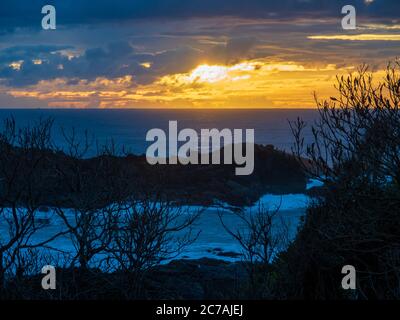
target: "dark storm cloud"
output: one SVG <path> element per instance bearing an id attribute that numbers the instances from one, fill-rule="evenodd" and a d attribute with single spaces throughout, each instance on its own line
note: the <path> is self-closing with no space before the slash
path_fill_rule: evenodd
<path id="1" fill-rule="evenodd" d="M 228 39 L 226 43 L 224 44 L 217 45 L 210 49 L 208 56 L 208 60 L 213 63 L 232 64 L 249 57 L 249 53 L 255 46 L 258 42 L 257 38 L 249 36 L 247 37 L 235 37 Z"/>
<path id="2" fill-rule="evenodd" d="M 274 19 L 283 19 L 311 17 L 336 16 L 342 7 L 350 2 L 357 7 L 358 13 L 378 18 L 398 18 L 400 14 L 400 0 L 376 0 L 367 5 L 364 0 L 274 0 L 159 0 L 51 0 L 24 0 L 20 1 L 10 0 L 1 0 L 0 5 L 0 26 L 3 32 L 9 31 L 16 27 L 31 27 L 40 28 L 40 13 L 43 5 L 52 4 L 56 6 L 58 23 L 62 25 L 71 24 L 86 24 L 121 21 L 133 19 L 166 18 L 183 18 L 220 16 L 224 15 L 251 18 L 260 17 Z"/>
<path id="3" fill-rule="evenodd" d="M 0 63 L 8 62 L 16 60 L 21 60 L 32 58 L 38 58 L 41 56 L 47 56 L 53 52 L 57 51 L 72 48 L 68 46 L 56 46 L 38 45 L 36 46 L 15 46 L 7 48 L 0 51 Z"/>
<path id="4" fill-rule="evenodd" d="M 0 51 L 0 78 L 3 84 L 10 86 L 19 87 L 35 84 L 41 80 L 48 80 L 58 78 L 81 79 L 92 80 L 98 77 L 116 78 L 134 74 L 136 82 L 143 83 L 149 83 L 159 76 L 176 72 L 184 72 L 195 64 L 205 53 L 190 47 L 183 47 L 165 51 L 155 54 L 136 53 L 128 42 L 114 42 L 103 47 L 89 48 L 80 55 L 70 58 L 62 51 L 72 48 L 65 46 L 18 46 L 6 48 Z M 141 64 L 149 61 L 152 65 L 151 69 L 144 68 Z M 20 63 L 19 69 L 14 68 L 12 63 Z M 34 62 L 40 59 L 40 65 Z"/>
<path id="5" fill-rule="evenodd" d="M 113 78 L 132 75 L 137 83 L 146 84 L 163 75 L 186 72 L 200 63 L 211 63 L 232 64 L 244 59 L 257 57 L 276 56 L 283 59 L 302 61 L 318 60 L 333 63 L 337 62 L 337 52 L 343 52 L 350 58 L 354 52 L 365 61 L 368 55 L 374 59 L 382 55 L 392 55 L 398 43 L 388 44 L 381 50 L 368 50 L 374 43 L 349 43 L 345 45 L 323 41 L 305 41 L 307 35 L 334 30 L 339 25 L 341 6 L 350 3 L 356 6 L 358 15 L 372 16 L 374 21 L 391 21 L 400 16 L 400 0 L 377 0 L 367 5 L 364 0 L 213 0 L 96 0 L 20 0 L 0 0 L 0 35 L 4 41 L 0 45 L 0 82 L 9 86 L 19 87 L 35 84 L 39 81 L 61 78 L 77 81 L 81 79 L 93 80 L 98 77 Z M 267 18 L 250 24 L 235 24 L 233 19 L 224 24 L 225 19 L 204 19 L 208 23 L 189 22 L 183 27 L 172 28 L 173 23 L 167 26 L 163 21 L 169 22 L 176 18 L 216 17 L 229 16 L 248 18 Z M 52 3 L 57 9 L 57 22 L 60 27 L 56 32 L 41 32 L 41 6 Z M 303 24 L 290 22 L 313 17 L 320 19 L 334 17 L 335 25 L 329 23 Z M 137 25 L 111 26 L 105 23 L 125 22 L 136 18 Z M 80 50 L 80 54 L 69 58 L 63 50 Z M 17 45 L 22 38 L 25 43 L 44 43 L 45 45 Z M 87 41 L 93 39 L 93 35 L 98 38 L 96 43 L 85 45 Z M 211 44 L 204 45 L 198 39 L 209 39 Z M 151 68 L 144 68 L 142 62 L 151 62 Z M 17 27 L 28 27 L 17 32 L 11 33 Z M 18 69 L 11 64 L 22 62 Z M 48 45 L 50 42 L 68 45 Z M 140 21 L 148 22 L 142 28 Z M 95 29 L 101 25 L 101 32 Z M 40 65 L 34 60 L 41 60 Z"/>
<path id="6" fill-rule="evenodd" d="M 0 51 L 0 79 L 3 79 L 3 83 L 15 85 L 27 85 L 35 83 L 41 79 L 45 79 L 51 74 L 55 75 L 61 71 L 57 69 L 58 65 L 64 62 L 65 58 L 60 55 L 53 53 L 59 50 L 69 49 L 69 46 L 51 46 L 39 45 L 37 46 L 17 46 L 6 48 Z M 23 61 L 20 70 L 17 70 L 10 65 L 13 63 L 17 63 Z M 44 61 L 46 64 L 39 65 L 34 63 L 34 60 Z"/>
<path id="7" fill-rule="evenodd" d="M 94 48 L 86 50 L 82 55 L 70 59 L 63 51 L 73 48 L 68 46 L 17 46 L 6 48 L 0 51 L 0 76 L 7 85 L 18 86 L 23 86 L 37 83 L 40 80 L 44 80 L 53 79 L 59 77 L 79 77 L 87 79 L 91 79 L 101 76 L 116 77 L 128 74 L 137 68 L 138 62 L 135 58 L 133 49 L 126 42 L 110 43 L 106 48 Z M 16 62 L 20 62 L 21 64 L 18 70 L 11 65 Z M 40 59 L 40 64 L 34 63 Z"/>

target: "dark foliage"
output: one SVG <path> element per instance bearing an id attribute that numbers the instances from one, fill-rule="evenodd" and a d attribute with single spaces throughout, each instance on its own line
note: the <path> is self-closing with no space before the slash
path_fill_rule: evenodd
<path id="1" fill-rule="evenodd" d="M 399 63 L 388 66 L 384 82 L 377 84 L 364 66 L 357 73 L 338 79 L 338 97 L 332 97 L 330 101 L 318 103 L 320 119 L 311 126 L 315 142 L 305 147 L 301 132 L 306 125 L 300 120 L 291 124 L 297 141 L 295 151 L 299 157 L 306 156 L 310 161 L 307 167 L 309 174 L 324 180 L 325 186 L 312 206 L 308 208 L 304 223 L 295 242 L 287 252 L 281 256 L 280 266 L 286 283 L 287 297 L 315 299 L 398 299 L 400 295 L 400 183 L 399 177 L 400 163 L 400 114 L 399 109 L 400 95 Z M 343 265 L 353 265 L 357 271 L 357 289 L 348 291 L 341 288 L 342 270 Z"/>

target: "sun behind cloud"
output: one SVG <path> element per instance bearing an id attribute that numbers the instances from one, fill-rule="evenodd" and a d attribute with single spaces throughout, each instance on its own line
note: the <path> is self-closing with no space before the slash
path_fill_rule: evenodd
<path id="1" fill-rule="evenodd" d="M 283 107 L 288 108 L 311 107 L 315 104 L 312 98 L 313 91 L 317 89 L 321 93 L 328 96 L 333 90 L 332 82 L 337 74 L 343 74 L 351 71 L 354 67 L 338 67 L 332 64 L 322 65 L 296 63 L 292 61 L 271 61 L 267 59 L 256 59 L 229 65 L 200 64 L 189 72 L 166 75 L 148 84 L 137 84 L 133 76 L 126 76 L 116 79 L 98 78 L 93 81 L 82 80 L 72 83 L 65 79 L 59 79 L 48 81 L 41 81 L 36 85 L 18 90 L 13 90 L 9 92 L 12 96 L 19 98 L 34 98 L 46 101 L 53 107 L 89 107 L 96 103 L 99 108 L 122 108 L 150 106 L 154 108 L 182 108 L 187 107 L 210 108 L 263 108 L 267 106 L 276 108 Z"/>

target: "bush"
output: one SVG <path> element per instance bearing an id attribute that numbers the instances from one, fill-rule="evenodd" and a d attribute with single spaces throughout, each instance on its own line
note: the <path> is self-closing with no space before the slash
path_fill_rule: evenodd
<path id="1" fill-rule="evenodd" d="M 304 166 L 310 176 L 323 180 L 325 187 L 313 205 L 308 208 L 304 223 L 294 244 L 280 259 L 290 279 L 287 289 L 287 296 L 317 299 L 342 298 L 363 299 L 378 298 L 383 299 L 400 298 L 400 214 L 400 114 L 399 110 L 400 98 L 400 64 L 397 62 L 388 66 L 383 83 L 376 83 L 366 67 L 362 67 L 358 72 L 345 77 L 337 78 L 338 97 L 333 97 L 328 101 L 318 102 L 319 120 L 311 126 L 314 141 L 308 145 L 304 145 L 303 132 L 307 125 L 299 119 L 291 125 L 296 141 L 294 151 L 304 165 L 304 157 L 311 160 Z M 349 264 L 357 269 L 357 290 L 350 294 L 341 288 L 342 267 Z"/>

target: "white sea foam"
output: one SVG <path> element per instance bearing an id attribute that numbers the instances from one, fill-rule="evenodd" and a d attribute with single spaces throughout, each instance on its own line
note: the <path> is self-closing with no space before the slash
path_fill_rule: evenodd
<path id="1" fill-rule="evenodd" d="M 241 260 L 240 256 L 233 257 L 220 255 L 224 252 L 230 252 L 241 253 L 241 248 L 233 238 L 225 231 L 220 222 L 218 215 L 219 212 L 224 212 L 224 222 L 231 227 L 236 227 L 240 221 L 231 213 L 226 208 L 230 207 L 226 204 L 219 204 L 205 209 L 199 206 L 188 206 L 183 209 L 184 212 L 198 212 L 204 210 L 193 232 L 202 231 L 198 239 L 179 256 L 180 258 L 185 257 L 193 259 L 204 257 L 222 259 L 228 261 Z M 281 195 L 265 194 L 254 205 L 247 208 L 247 210 L 256 210 L 261 203 L 265 209 L 275 210 L 279 208 L 279 214 L 285 216 L 292 225 L 294 231 L 299 223 L 299 218 L 303 215 L 311 197 L 304 194 L 289 194 Z M 43 241 L 50 235 L 58 232 L 63 229 L 61 219 L 50 211 L 45 213 L 41 212 L 36 216 L 41 219 L 49 219 L 49 224 L 34 237 L 36 241 Z M 73 252 L 74 247 L 71 241 L 68 237 L 60 237 L 51 243 L 52 246 L 68 252 Z M 317 180 L 310 180 L 307 185 L 307 189 L 316 186 L 322 186 L 321 182 Z M 72 219 L 73 215 L 73 209 L 65 209 L 66 216 Z M 4 225 L 0 227 L 3 235 L 7 233 Z"/>

